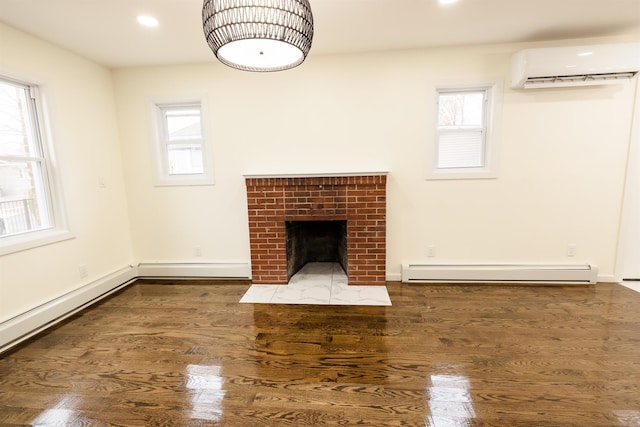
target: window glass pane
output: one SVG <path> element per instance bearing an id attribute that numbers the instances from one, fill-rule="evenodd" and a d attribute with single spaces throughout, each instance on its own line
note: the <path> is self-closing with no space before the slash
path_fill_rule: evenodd
<path id="1" fill-rule="evenodd" d="M 458 131 L 445 131 L 441 133 L 439 137 L 438 156 L 438 168 L 471 168 L 484 166 L 484 157 L 483 130 L 460 130 Z"/>
<path id="2" fill-rule="evenodd" d="M 31 119 L 29 91 L 27 87 L 22 86 L 0 81 L 0 156 L 19 156 L 40 157 L 40 152 L 38 142 L 34 134 L 35 126 Z"/>
<path id="3" fill-rule="evenodd" d="M 0 235 L 5 236 L 18 234 L 52 227 L 49 216 L 49 211 L 44 183 L 42 166 L 39 161 L 16 162 L 0 161 Z"/>
<path id="4" fill-rule="evenodd" d="M 169 173 L 170 175 L 193 174 L 200 174 L 204 173 L 202 148 L 202 144 L 168 144 L 167 147 Z"/>
<path id="5" fill-rule="evenodd" d="M 200 110 L 196 108 L 174 108 L 164 110 L 167 128 L 167 136 L 169 141 L 196 139 L 200 139 L 202 137 L 200 116 Z"/>
<path id="6" fill-rule="evenodd" d="M 31 88 L 26 85 L 0 79 L 0 236 L 5 237 L 53 227 L 48 186 L 45 174 L 45 161 L 38 128 L 35 101 L 31 96 Z"/>
<path id="7" fill-rule="evenodd" d="M 484 121 L 484 115 L 483 111 L 485 91 L 478 91 L 476 92 L 441 93 L 439 96 L 439 126 L 482 126 Z"/>

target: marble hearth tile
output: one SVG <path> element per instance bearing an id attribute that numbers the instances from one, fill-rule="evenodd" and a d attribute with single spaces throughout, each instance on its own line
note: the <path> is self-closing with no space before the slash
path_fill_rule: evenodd
<path id="1" fill-rule="evenodd" d="M 291 279 L 289 285 L 252 285 L 240 301 L 242 303 L 293 304 L 328 305 L 355 305 L 390 306 L 391 302 L 385 286 L 348 286 L 348 279 L 341 266 L 336 263 L 309 263 Z"/>
<path id="2" fill-rule="evenodd" d="M 347 287 L 348 285 L 348 278 L 346 274 L 344 272 L 339 264 L 336 264 L 336 267 L 332 273 L 332 277 L 331 282 L 333 287 Z"/>
<path id="3" fill-rule="evenodd" d="M 306 287 L 311 285 L 315 287 L 326 287 L 328 290 L 332 284 L 331 275 L 329 274 L 321 275 L 297 274 L 290 279 L 288 286 L 291 287 L 297 287 L 299 286 Z"/>
<path id="4" fill-rule="evenodd" d="M 340 265 L 336 263 L 321 262 L 307 263 L 303 268 L 292 277 L 289 282 L 288 288 L 316 289 L 316 292 L 321 293 L 328 292 L 327 297 L 330 297 L 331 288 L 335 283 L 336 276 L 343 275 L 346 283 L 347 276 L 343 271 Z M 323 288 L 322 292 L 319 288 Z"/>
<path id="5" fill-rule="evenodd" d="M 331 288 L 323 285 L 315 285 L 312 283 L 308 285 L 298 285 L 298 287 L 286 286 L 279 286 L 270 302 L 274 304 L 300 304 L 323 305 L 328 305 L 330 302 Z"/>
<path id="6" fill-rule="evenodd" d="M 273 297 L 276 291 L 279 286 L 275 285 L 252 285 L 244 295 L 240 301 L 240 303 L 266 303 L 270 301 Z"/>
<path id="7" fill-rule="evenodd" d="M 330 305 L 360 305 L 383 306 L 392 306 L 386 287 L 384 286 L 353 286 L 343 287 L 333 286 L 330 301 Z"/>

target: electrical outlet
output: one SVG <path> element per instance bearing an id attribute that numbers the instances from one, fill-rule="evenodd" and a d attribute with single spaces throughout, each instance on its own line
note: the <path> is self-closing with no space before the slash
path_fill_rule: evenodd
<path id="1" fill-rule="evenodd" d="M 202 249 L 200 245 L 196 245 L 194 248 L 194 252 L 196 257 L 201 257 L 202 255 Z"/>
<path id="2" fill-rule="evenodd" d="M 576 256 L 577 246 L 576 244 L 568 244 L 567 249 L 567 255 L 568 257 L 572 257 Z"/>
<path id="3" fill-rule="evenodd" d="M 436 255 L 436 247 L 434 246 L 428 246 L 427 249 L 427 256 L 430 257 L 435 257 Z"/>

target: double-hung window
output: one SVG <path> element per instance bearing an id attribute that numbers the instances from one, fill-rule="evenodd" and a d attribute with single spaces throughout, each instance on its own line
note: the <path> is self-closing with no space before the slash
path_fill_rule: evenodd
<path id="1" fill-rule="evenodd" d="M 437 114 L 434 146 L 430 149 L 430 168 L 427 178 L 436 179 L 477 178 L 492 178 L 496 176 L 497 145 L 497 135 L 494 131 L 498 117 L 497 92 L 497 84 L 492 85 L 468 86 L 450 86 L 437 88 Z"/>
<path id="2" fill-rule="evenodd" d="M 51 158 L 44 140 L 45 133 L 42 121 L 42 113 L 38 98 L 38 92 L 35 86 L 0 77 L 0 253 L 7 253 L 58 240 L 62 237 L 52 238 L 52 235 L 61 230 L 64 224 L 60 210 L 61 204 L 56 201 L 51 171 Z"/>
<path id="3" fill-rule="evenodd" d="M 438 95 L 438 125 L 437 129 L 438 137 L 438 169 L 467 168 L 476 168 L 483 167 L 485 163 L 486 115 L 487 88 L 465 91 L 441 91 Z"/>
<path id="4" fill-rule="evenodd" d="M 204 185 L 213 183 L 213 178 L 209 156 L 209 151 L 203 125 L 203 110 L 201 101 L 185 103 L 155 104 L 157 123 L 158 174 L 156 182 L 160 185 Z"/>

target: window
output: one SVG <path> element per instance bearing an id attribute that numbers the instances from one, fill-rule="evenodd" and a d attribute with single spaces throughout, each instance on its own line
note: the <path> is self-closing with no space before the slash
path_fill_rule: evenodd
<path id="1" fill-rule="evenodd" d="M 496 177 L 497 145 L 497 138 L 492 130 L 495 129 L 498 116 L 497 107 L 497 84 L 490 85 L 438 87 L 436 91 L 437 97 L 437 113 L 435 145 L 431 151 L 430 170 L 427 178 L 434 179 L 477 178 L 492 178 Z"/>
<path id="2" fill-rule="evenodd" d="M 464 92 L 458 91 L 439 93 L 438 112 L 438 169 L 461 168 L 478 168 L 484 166 L 485 152 L 485 140 L 486 132 L 485 125 L 487 89 Z"/>
<path id="3" fill-rule="evenodd" d="M 51 160 L 43 139 L 44 135 L 41 110 L 37 95 L 37 87 L 0 77 L 0 254 L 7 253 L 50 242 L 51 232 L 60 229 L 63 222 L 55 201 L 51 177 Z"/>
<path id="4" fill-rule="evenodd" d="M 158 166 L 159 172 L 157 181 L 159 185 L 204 185 L 213 183 L 210 164 L 202 120 L 202 105 L 199 101 L 194 103 L 168 104 L 159 104 L 155 105 L 157 116 L 157 132 L 160 152 Z"/>

